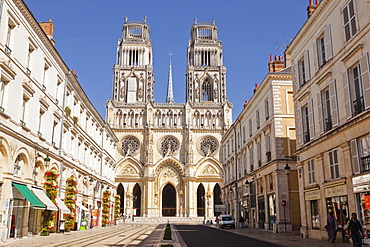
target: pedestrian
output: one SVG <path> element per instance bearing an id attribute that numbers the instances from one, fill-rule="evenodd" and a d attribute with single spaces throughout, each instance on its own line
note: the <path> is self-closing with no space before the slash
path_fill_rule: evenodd
<path id="1" fill-rule="evenodd" d="M 351 218 L 348 223 L 348 227 L 349 235 L 351 236 L 353 244 L 354 247 L 361 247 L 362 243 L 362 239 L 363 233 L 362 226 L 360 222 L 357 218 L 357 214 L 356 213 L 352 213 Z"/>
<path id="2" fill-rule="evenodd" d="M 218 216 L 216 216 L 215 220 L 217 227 L 219 224 L 219 220 Z"/>
<path id="3" fill-rule="evenodd" d="M 241 228 L 245 227 L 244 226 L 244 221 L 245 221 L 242 215 L 241 215 L 239 219 L 239 223 Z"/>
<path id="4" fill-rule="evenodd" d="M 328 233 L 329 240 L 333 243 L 335 242 L 338 228 L 338 222 L 335 216 L 333 211 L 330 211 L 329 216 L 327 218 L 327 225 L 325 226 Z"/>

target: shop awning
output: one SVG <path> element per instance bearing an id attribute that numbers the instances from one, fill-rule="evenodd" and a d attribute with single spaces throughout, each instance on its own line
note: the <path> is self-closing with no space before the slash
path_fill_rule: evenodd
<path id="1" fill-rule="evenodd" d="M 32 188 L 32 190 L 37 197 L 46 205 L 46 209 L 49 210 L 57 211 L 58 209 L 58 208 L 49 198 L 43 191 L 43 190 L 35 188 Z"/>
<path id="2" fill-rule="evenodd" d="M 39 209 L 45 209 L 46 207 L 35 195 L 26 185 L 15 183 L 13 181 L 12 185 L 31 203 L 34 208 Z"/>
<path id="3" fill-rule="evenodd" d="M 85 211 L 91 211 L 88 209 L 80 203 L 77 202 L 76 205 L 77 206 L 81 209 Z"/>
<path id="4" fill-rule="evenodd" d="M 56 202 L 58 206 L 62 213 L 67 214 L 71 213 L 70 212 L 70 210 L 58 196 L 56 199 Z"/>

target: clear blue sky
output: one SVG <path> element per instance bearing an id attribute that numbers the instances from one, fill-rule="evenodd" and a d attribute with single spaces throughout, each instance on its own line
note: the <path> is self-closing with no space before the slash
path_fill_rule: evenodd
<path id="1" fill-rule="evenodd" d="M 224 64 L 227 69 L 227 94 L 229 101 L 234 104 L 233 120 L 239 115 L 243 108 L 244 101 L 252 96 L 255 83 L 260 83 L 268 71 L 269 54 L 282 55 L 277 42 L 288 44 L 294 37 L 307 19 L 306 9 L 310 0 L 175 0 L 49 0 L 24 0 L 38 21 L 46 21 L 51 18 L 55 24 L 54 37 L 57 49 L 70 69 L 74 69 L 84 90 L 100 114 L 105 118 L 105 102 L 111 98 L 113 75 L 112 69 L 115 62 L 117 40 L 123 36 L 121 32 L 125 15 L 130 20 L 141 20 L 147 15 L 147 22 L 150 26 L 153 51 L 155 82 L 154 93 L 156 102 L 165 102 L 169 60 L 168 54 L 172 52 L 174 95 L 176 104 L 185 102 L 185 79 L 187 43 L 190 38 L 190 29 L 196 17 L 199 22 L 211 22 L 215 17 L 224 51 Z"/>

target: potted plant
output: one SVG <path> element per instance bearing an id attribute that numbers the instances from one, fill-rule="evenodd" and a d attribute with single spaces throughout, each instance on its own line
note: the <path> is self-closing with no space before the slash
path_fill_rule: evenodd
<path id="1" fill-rule="evenodd" d="M 67 106 L 66 105 L 65 110 L 66 116 L 70 116 L 71 114 L 71 109 Z"/>

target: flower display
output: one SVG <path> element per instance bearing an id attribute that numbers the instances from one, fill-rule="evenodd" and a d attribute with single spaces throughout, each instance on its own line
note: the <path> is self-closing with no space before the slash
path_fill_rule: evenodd
<path id="1" fill-rule="evenodd" d="M 115 222 L 119 219 L 120 213 L 120 195 L 116 195 L 115 197 L 114 212 L 114 218 Z"/>
<path id="2" fill-rule="evenodd" d="M 65 224 L 65 231 L 69 231 L 74 227 L 76 215 L 76 196 L 78 191 L 77 188 L 77 183 L 76 179 L 72 176 L 66 180 L 66 185 L 65 198 L 64 202 L 66 206 L 70 209 L 70 213 L 68 214 L 64 214 Z"/>
<path id="3" fill-rule="evenodd" d="M 102 226 L 104 227 L 108 224 L 109 212 L 110 205 L 109 202 L 110 198 L 110 194 L 111 194 L 109 190 L 105 190 L 103 193 L 103 200 L 102 205 L 103 203 L 102 214 Z"/>
<path id="4" fill-rule="evenodd" d="M 54 169 L 51 169 L 46 171 L 44 177 L 45 175 L 45 182 L 43 183 L 46 194 L 52 202 L 56 205 L 57 205 L 56 200 L 58 187 L 58 183 L 57 183 L 59 175 L 58 171 Z M 46 210 L 42 213 L 43 219 L 41 232 L 55 232 L 56 211 Z"/>

